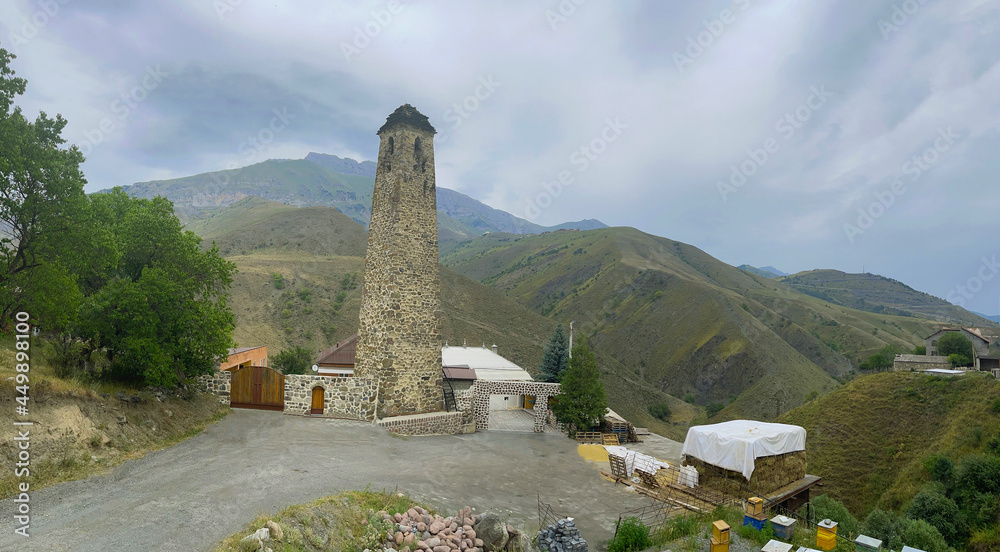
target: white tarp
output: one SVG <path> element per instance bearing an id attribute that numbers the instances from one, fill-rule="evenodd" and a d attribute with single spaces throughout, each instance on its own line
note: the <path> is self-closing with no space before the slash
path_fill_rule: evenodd
<path id="1" fill-rule="evenodd" d="M 651 474 L 655 475 L 660 468 L 669 468 L 669 465 L 665 462 L 660 461 L 655 458 L 635 451 L 631 451 L 621 446 L 604 445 L 604 448 L 611 454 L 625 459 L 626 471 L 627 475 L 631 476 L 635 470 L 639 470 Z"/>
<path id="2" fill-rule="evenodd" d="M 704 462 L 743 474 L 746 479 L 750 479 L 754 470 L 754 460 L 761 457 L 770 456 L 805 450 L 806 431 L 802 427 L 783 424 L 767 423 L 748 420 L 736 420 L 717 424 L 691 427 L 688 432 L 682 450 L 682 454 L 694 457 Z"/>

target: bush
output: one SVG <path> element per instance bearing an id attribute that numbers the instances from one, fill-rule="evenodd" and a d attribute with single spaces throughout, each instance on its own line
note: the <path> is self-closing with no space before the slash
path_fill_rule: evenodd
<path id="1" fill-rule="evenodd" d="M 965 355 L 959 354 L 951 354 L 947 356 L 949 361 L 953 367 L 963 367 L 971 365 L 971 359 Z"/>
<path id="2" fill-rule="evenodd" d="M 918 355 L 926 355 L 926 346 L 924 345 L 920 345 L 916 347 L 915 347 L 912 352 L 911 354 Z"/>
<path id="3" fill-rule="evenodd" d="M 812 512 L 815 521 L 826 519 L 836 520 L 839 524 L 839 531 L 848 534 L 857 534 L 859 522 L 850 512 L 843 503 L 834 499 L 828 495 L 824 494 L 816 497 L 811 500 Z M 799 513 L 804 516 L 806 514 L 805 507 Z"/>
<path id="4" fill-rule="evenodd" d="M 923 520 L 907 520 L 902 535 L 902 542 L 908 546 L 929 552 L 949 552 L 950 549 L 946 540 L 934 526 Z"/>
<path id="5" fill-rule="evenodd" d="M 906 511 L 907 516 L 912 519 L 925 521 L 934 527 L 947 542 L 964 542 L 968 537 L 968 528 L 965 520 L 956 503 L 936 489 L 931 488 L 922 490 L 916 495 Z"/>
<path id="6" fill-rule="evenodd" d="M 615 537 L 608 543 L 608 552 L 637 552 L 645 549 L 651 546 L 651 542 L 649 536 L 649 529 L 637 517 L 628 517 L 619 526 Z"/>
<path id="7" fill-rule="evenodd" d="M 283 350 L 271 359 L 271 367 L 276 370 L 284 374 L 307 374 L 310 370 L 313 359 L 312 353 L 307 349 L 297 346 L 292 349 Z"/>
<path id="8" fill-rule="evenodd" d="M 933 480 L 947 485 L 951 482 L 954 471 L 954 463 L 950 458 L 943 456 L 932 456 L 924 460 L 924 468 L 932 475 Z"/>
<path id="9" fill-rule="evenodd" d="M 299 297 L 305 302 L 309 302 L 311 298 L 311 290 L 308 288 L 302 288 L 297 292 Z"/>
<path id="10" fill-rule="evenodd" d="M 657 403 L 659 404 L 652 405 L 647 408 L 651 416 L 666 422 L 670 419 L 672 413 L 668 405 L 664 403 Z"/>
<path id="11" fill-rule="evenodd" d="M 724 407 L 724 405 L 720 403 L 713 403 L 708 405 L 706 409 L 708 417 L 710 418 L 714 416 L 720 412 Z"/>
<path id="12" fill-rule="evenodd" d="M 283 275 L 279 273 L 273 273 L 272 276 L 273 283 L 276 289 L 283 289 L 284 283 Z"/>
<path id="13" fill-rule="evenodd" d="M 995 413 L 1000 414 L 1000 398 L 996 398 L 993 402 L 991 406 L 991 409 L 993 413 Z"/>
<path id="14" fill-rule="evenodd" d="M 883 541 L 883 547 L 896 550 L 901 549 L 903 543 L 902 538 L 902 534 L 906 527 L 905 518 L 893 512 L 889 512 L 879 509 L 874 509 L 869 514 L 861 525 L 859 531 L 864 534 Z"/>

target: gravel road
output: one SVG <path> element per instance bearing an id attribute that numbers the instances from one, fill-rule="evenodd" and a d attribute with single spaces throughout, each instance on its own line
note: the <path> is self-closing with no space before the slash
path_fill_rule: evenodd
<path id="1" fill-rule="evenodd" d="M 366 423 L 300 417 L 265 411 L 237 410 L 193 439 L 120 466 L 107 475 L 58 485 L 31 494 L 30 538 L 14 535 L 13 500 L 0 501 L 0 550 L 98 552 L 143 550 L 184 551 L 211 550 L 218 541 L 239 530 L 255 517 L 348 489 L 398 489 L 442 512 L 453 512 L 462 506 L 503 511 L 516 523 L 537 527 L 537 493 L 559 513 L 575 517 L 584 537 L 599 551 L 612 535 L 619 512 L 645 505 L 648 500 L 600 478 L 592 465 L 576 454 L 576 443 L 560 435 L 488 432 L 467 435 L 399 438 L 390 436 L 382 429 Z"/>

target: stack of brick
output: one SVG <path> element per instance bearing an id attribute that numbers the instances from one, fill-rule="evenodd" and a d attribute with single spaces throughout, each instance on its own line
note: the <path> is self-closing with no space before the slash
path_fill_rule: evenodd
<path id="1" fill-rule="evenodd" d="M 537 542 L 539 550 L 546 552 L 588 552 L 588 547 L 587 543 L 581 536 L 578 529 L 575 525 L 573 518 L 567 518 L 558 521 L 556 524 L 550 525 L 538 533 Z"/>
<path id="2" fill-rule="evenodd" d="M 431 514 L 421 507 L 413 507 L 406 512 L 390 515 L 383 511 L 378 513 L 384 522 L 391 524 L 393 528 L 386 533 L 386 549 L 407 552 L 425 551 L 430 552 L 451 552 L 456 549 L 466 552 L 483 552 L 484 542 L 477 536 L 473 526 L 477 522 L 469 507 L 462 508 L 456 516 L 446 517 Z"/>

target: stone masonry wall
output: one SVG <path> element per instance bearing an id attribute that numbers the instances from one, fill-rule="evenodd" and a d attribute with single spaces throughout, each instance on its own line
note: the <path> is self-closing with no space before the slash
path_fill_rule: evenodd
<path id="1" fill-rule="evenodd" d="M 927 355 L 918 355 L 900 354 L 895 356 L 893 367 L 893 371 L 921 371 L 931 369 L 952 369 L 952 366 L 947 357 Z"/>
<path id="2" fill-rule="evenodd" d="M 311 375 L 285 375 L 284 414 L 310 415 L 311 410 L 312 390 L 317 387 L 324 388 L 324 411 L 322 416 L 371 421 L 374 416 L 375 383 L 372 378 L 350 377 L 334 377 Z"/>
<path id="3" fill-rule="evenodd" d="M 379 131 L 380 144 L 367 249 L 355 372 L 358 376 L 375 378 L 378 383 L 375 398 L 378 417 L 386 417 L 443 410 L 440 329 L 441 312 L 433 138 L 435 132 L 425 117 L 408 104 L 396 110 Z"/>
<path id="4" fill-rule="evenodd" d="M 543 432 L 548 419 L 548 397 L 559 394 L 560 387 L 558 383 L 548 383 L 529 381 L 491 381 L 477 380 L 473 386 L 474 400 L 473 408 L 475 413 L 477 429 L 487 429 L 489 425 L 489 398 L 491 394 L 512 395 L 534 395 L 536 399 L 533 410 L 534 418 L 534 432 Z"/>
<path id="5" fill-rule="evenodd" d="M 376 424 L 383 427 L 390 433 L 401 435 L 431 435 L 438 434 L 455 435 L 464 433 L 463 412 L 441 412 L 421 415 L 396 417 L 379 420 Z"/>
<path id="6" fill-rule="evenodd" d="M 231 372 L 227 371 L 217 371 L 212 374 L 204 374 L 196 378 L 196 384 L 200 386 L 208 392 L 219 396 L 219 401 L 221 404 L 230 405 L 231 401 Z"/>

